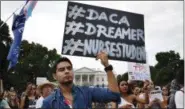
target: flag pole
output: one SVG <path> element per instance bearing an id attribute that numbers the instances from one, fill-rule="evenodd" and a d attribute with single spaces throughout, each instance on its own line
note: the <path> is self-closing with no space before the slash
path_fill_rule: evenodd
<path id="1" fill-rule="evenodd" d="M 13 12 L 3 23 L 2 25 L 1 23 L 0 30 L 6 22 L 13 16 L 15 12 L 21 8 L 24 4 L 23 4 Z"/>

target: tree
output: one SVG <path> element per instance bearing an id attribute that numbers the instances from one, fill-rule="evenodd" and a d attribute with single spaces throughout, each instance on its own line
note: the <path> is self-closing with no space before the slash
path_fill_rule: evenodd
<path id="1" fill-rule="evenodd" d="M 168 52 L 160 52 L 156 54 L 156 59 L 158 62 L 155 66 L 156 69 L 160 69 L 167 66 L 168 64 L 174 61 L 176 61 L 180 60 L 180 56 L 179 53 L 175 53 L 175 51 L 172 51 L 172 50 Z"/>
<path id="2" fill-rule="evenodd" d="M 50 80 L 52 81 L 53 80 L 50 71 L 51 68 L 55 62 L 60 56 L 59 54 L 58 56 L 56 49 L 50 50 L 40 44 L 34 43 L 35 42 L 29 43 L 28 41 L 24 40 L 23 40 L 21 44 L 20 53 L 17 65 L 16 66 L 13 70 L 9 72 L 8 80 L 12 80 L 11 81 L 7 87 L 14 86 L 18 89 L 23 88 L 24 88 L 26 84 L 28 81 L 31 82 L 36 83 L 36 77 L 46 77 Z"/>
<path id="3" fill-rule="evenodd" d="M 164 67 L 159 70 L 158 71 L 157 76 L 156 74 L 155 80 L 154 80 L 157 85 L 165 85 L 169 83 L 175 78 L 176 74 L 176 73 L 182 65 L 183 67 L 184 65 L 184 60 L 177 60 L 179 61 L 174 61 L 169 63 L 166 67 Z"/>
<path id="4" fill-rule="evenodd" d="M 155 80 L 156 76 L 158 72 L 158 70 L 153 66 L 149 66 L 150 70 L 151 78 L 153 80 Z"/>
<path id="5" fill-rule="evenodd" d="M 184 66 L 184 60 L 180 60 L 180 58 L 179 53 L 175 53 L 174 51 L 170 51 L 168 52 L 161 52 L 156 54 L 156 59 L 158 62 L 155 66 L 155 75 L 153 79 L 156 85 L 165 85 L 172 81 L 173 80 L 178 69 L 182 66 Z"/>
<path id="6" fill-rule="evenodd" d="M 12 42 L 12 38 L 10 37 L 9 28 L 7 24 L 5 23 L 0 19 L 0 25 L 4 24 L 3 25 L 0 29 L 0 79 L 3 79 L 3 83 L 9 82 L 7 80 L 8 76 L 7 71 L 8 65 L 7 56 Z"/>

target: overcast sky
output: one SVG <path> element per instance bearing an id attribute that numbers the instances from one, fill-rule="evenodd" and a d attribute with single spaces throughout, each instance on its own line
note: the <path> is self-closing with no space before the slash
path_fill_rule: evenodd
<path id="1" fill-rule="evenodd" d="M 183 1 L 78 1 L 76 2 L 87 4 L 98 6 L 102 6 L 108 8 L 116 9 L 136 13 L 143 14 L 145 23 L 145 41 L 146 49 L 148 57 L 148 63 L 151 65 L 155 65 L 157 62 L 155 58 L 155 54 L 159 52 L 173 50 L 180 53 L 181 59 L 183 56 Z M 39 1 L 36 6 L 32 14 L 32 18 L 31 16 L 26 23 L 23 38 L 30 42 L 34 42 L 39 43 L 51 49 L 56 48 L 59 55 L 61 52 L 63 36 L 64 26 L 66 15 L 67 1 Z M 71 59 L 73 63 L 75 68 L 79 68 L 85 66 L 91 68 L 100 68 L 102 71 L 103 69 L 102 65 L 99 62 L 92 58 L 81 57 L 71 56 L 66 56 Z M 14 10 L 22 5 L 25 1 L 1 1 L 1 19 L 4 21 L 11 15 Z M 123 73 L 127 71 L 127 62 L 115 61 L 109 61 L 114 67 L 115 73 L 119 74 Z M 11 27 L 12 25 L 12 18 L 6 23 Z M 11 37 L 13 37 L 11 30 Z"/>

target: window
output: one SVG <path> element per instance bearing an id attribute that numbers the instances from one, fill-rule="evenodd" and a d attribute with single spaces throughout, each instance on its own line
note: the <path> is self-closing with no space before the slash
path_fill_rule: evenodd
<path id="1" fill-rule="evenodd" d="M 104 81 L 104 78 L 102 78 L 102 81 Z"/>
<path id="2" fill-rule="evenodd" d="M 97 81 L 99 81 L 99 78 L 97 76 Z"/>

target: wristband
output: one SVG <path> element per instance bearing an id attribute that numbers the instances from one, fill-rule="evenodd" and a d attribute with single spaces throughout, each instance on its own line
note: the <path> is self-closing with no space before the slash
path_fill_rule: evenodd
<path id="1" fill-rule="evenodd" d="M 110 65 L 104 68 L 105 72 L 112 71 L 113 69 L 112 65 Z"/>

